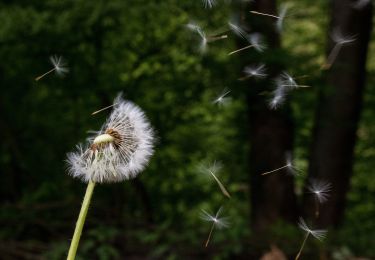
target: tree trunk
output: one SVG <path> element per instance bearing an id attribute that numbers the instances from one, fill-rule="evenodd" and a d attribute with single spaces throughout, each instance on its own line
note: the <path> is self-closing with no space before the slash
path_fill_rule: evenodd
<path id="1" fill-rule="evenodd" d="M 345 206 L 345 202 L 353 167 L 353 154 L 356 138 L 356 134 L 362 103 L 363 89 L 365 81 L 365 70 L 367 51 L 371 30 L 372 8 L 371 1 L 360 9 L 353 8 L 353 1 L 343 0 L 333 0 L 331 8 L 331 20 L 329 28 L 330 35 L 336 30 L 347 36 L 353 35 L 357 38 L 353 43 L 342 47 L 330 70 L 327 72 L 326 85 L 320 89 L 318 107 L 313 138 L 309 170 L 309 178 L 315 178 L 327 180 L 332 184 L 331 198 L 322 206 L 318 223 L 323 226 L 333 225 L 337 226 L 342 219 Z M 306 195 L 305 202 L 306 215 L 313 216 L 313 202 L 311 196 Z M 329 50 L 333 48 L 335 43 L 330 39 Z"/>
<path id="2" fill-rule="evenodd" d="M 293 123 L 288 104 L 277 110 L 272 110 L 267 106 L 267 98 L 258 94 L 265 90 L 272 91 L 274 86 L 272 77 L 280 73 L 281 68 L 280 64 L 267 64 L 268 71 L 272 74 L 265 84 L 255 82 L 251 82 L 249 87 L 252 91 L 248 95 L 249 120 L 250 124 L 250 143 L 251 147 L 250 156 L 250 164 L 251 208 L 252 226 L 255 232 L 260 234 L 267 230 L 271 225 L 280 220 L 285 220 L 289 222 L 295 222 L 297 218 L 297 208 L 296 197 L 294 193 L 294 185 L 293 176 L 289 175 L 285 169 L 279 171 L 262 177 L 261 173 L 286 165 L 286 155 L 293 150 Z M 257 32 L 261 33 L 267 40 L 268 50 L 261 55 L 273 55 L 280 47 L 280 38 L 275 28 L 275 20 L 266 17 L 254 16 L 249 17 L 255 20 L 251 24 L 253 28 L 257 28 Z M 276 5 L 275 0 L 261 0 L 254 2 L 252 10 L 270 14 L 276 14 Z"/>

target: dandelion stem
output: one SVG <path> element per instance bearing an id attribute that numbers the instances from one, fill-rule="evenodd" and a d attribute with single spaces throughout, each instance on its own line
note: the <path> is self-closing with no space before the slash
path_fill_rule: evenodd
<path id="1" fill-rule="evenodd" d="M 45 76 L 56 70 L 56 68 L 54 68 L 52 69 L 47 72 L 36 78 L 35 77 L 35 81 L 39 81 L 41 79 Z"/>
<path id="2" fill-rule="evenodd" d="M 215 175 L 212 171 L 209 171 L 215 180 L 218 184 L 223 194 L 229 198 L 231 197 L 229 193 L 225 188 L 224 186 L 220 181 Z"/>
<path id="3" fill-rule="evenodd" d="M 89 206 L 93 192 L 95 185 L 94 181 L 93 183 L 91 180 L 88 184 L 84 198 L 76 225 L 72 241 L 71 242 L 68 255 L 67 260 L 74 260 L 75 258 L 78 246 L 82 231 L 85 221 Z"/>
<path id="4" fill-rule="evenodd" d="M 308 237 L 309 237 L 310 232 L 307 232 L 307 233 L 302 244 L 300 249 L 298 253 L 295 258 L 295 260 L 298 260 L 301 254 L 306 242 Z"/>
<path id="5" fill-rule="evenodd" d="M 228 55 L 231 55 L 239 52 L 250 48 L 254 46 L 253 45 L 249 45 L 247 46 L 246 46 L 242 48 L 236 50 L 229 53 Z"/>
<path id="6" fill-rule="evenodd" d="M 279 168 L 266 172 L 265 172 L 260 175 L 266 175 L 280 170 L 284 168 L 286 168 L 290 166 L 288 163 L 287 165 L 285 165 Z"/>
<path id="7" fill-rule="evenodd" d="M 214 229 L 215 223 L 214 221 L 213 223 L 210 230 L 208 237 L 205 244 L 205 247 L 207 247 L 211 238 L 212 233 Z"/>
<path id="8" fill-rule="evenodd" d="M 249 12 L 255 14 L 259 15 L 266 16 L 278 19 L 281 17 L 275 15 L 264 13 L 259 12 L 255 11 L 251 11 Z"/>

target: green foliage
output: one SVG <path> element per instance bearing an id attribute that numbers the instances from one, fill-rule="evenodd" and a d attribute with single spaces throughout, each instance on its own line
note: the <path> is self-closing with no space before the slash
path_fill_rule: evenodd
<path id="1" fill-rule="evenodd" d="M 204 10 L 200 1 L 158 1 L 133 0 L 121 1 L 48 0 L 44 1 L 17 1 L 0 4 L 0 83 L 2 87 L 0 98 L 0 132 L 3 137 L 0 147 L 0 162 L 1 174 L 0 241 L 5 243 L 38 241 L 45 245 L 36 252 L 47 259 L 63 259 L 66 255 L 85 186 L 66 174 L 65 155 L 87 137 L 87 131 L 99 129 L 109 111 L 91 117 L 91 112 L 110 104 L 118 92 L 122 91 L 127 99 L 134 101 L 143 108 L 157 131 L 158 139 L 156 153 L 147 169 L 137 180 L 118 184 L 97 186 L 78 254 L 81 259 L 123 259 L 124 255 L 163 259 L 200 258 L 226 259 L 253 250 L 247 243 L 251 239 L 247 161 L 248 156 L 246 94 L 253 84 L 238 81 L 242 70 L 236 57 L 226 55 L 237 46 L 232 34 L 228 39 L 210 44 L 206 55 L 200 55 L 196 48 L 195 36 L 184 27 L 191 20 L 198 21 L 209 31 L 226 29 L 226 23 L 232 12 L 232 8 L 221 1 L 219 6 L 212 10 Z M 317 71 L 324 56 L 327 31 L 326 1 L 315 1 L 313 5 L 307 1 L 293 1 L 293 10 L 306 10 L 304 15 L 296 15 L 287 20 L 283 40 L 283 49 L 261 56 L 251 51 L 244 53 L 241 59 L 260 60 L 284 65 L 292 75 L 312 75 L 302 83 L 314 88 L 300 90 L 290 98 L 296 126 L 296 155 L 299 168 L 306 169 L 318 88 L 323 86 L 322 76 Z M 356 154 L 356 166 L 344 225 L 330 241 L 329 246 L 333 249 L 344 247 L 355 255 L 374 256 L 373 242 L 375 210 L 373 202 L 375 191 L 375 181 L 371 176 L 374 166 L 374 104 L 374 89 L 367 89 Z M 202 245 L 211 227 L 199 218 L 200 209 L 217 210 L 223 204 L 225 215 L 230 216 L 231 228 L 216 231 L 209 249 L 205 250 Z M 234 198 L 228 200 L 223 197 L 216 183 L 202 175 L 196 168 L 200 163 L 214 160 L 223 161 L 224 167 L 218 175 Z M 300 241 L 296 228 L 281 224 L 274 227 L 274 241 L 289 254 L 293 254 Z M 69 61 L 70 73 L 63 79 L 51 75 L 38 82 L 33 79 L 51 68 L 47 58 L 53 54 L 63 55 Z M 230 87 L 233 100 L 228 106 L 219 108 L 211 102 L 225 87 Z M 374 83 L 375 60 L 369 64 L 369 86 Z M 27 253 L 31 250 L 22 248 Z"/>

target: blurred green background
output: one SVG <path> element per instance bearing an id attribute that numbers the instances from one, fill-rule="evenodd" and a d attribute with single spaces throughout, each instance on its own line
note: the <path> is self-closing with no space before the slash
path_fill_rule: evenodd
<path id="1" fill-rule="evenodd" d="M 252 87 L 247 81 L 237 81 L 243 74 L 240 60 L 245 56 L 249 60 L 281 60 L 292 75 L 311 75 L 304 83 L 314 87 L 295 92 L 289 99 L 295 122 L 295 154 L 296 166 L 307 171 L 307 159 L 317 97 L 316 85 L 323 84 L 322 76 L 317 72 L 325 56 L 329 16 L 327 1 L 294 0 L 288 2 L 298 14 L 287 19 L 282 37 L 282 49 L 277 52 L 258 54 L 252 51 L 244 52 L 238 56 L 227 56 L 228 52 L 236 49 L 236 37 L 229 33 L 228 39 L 210 43 L 205 54 L 198 53 L 195 34 L 186 29 L 186 24 L 194 20 L 209 32 L 224 30 L 235 11 L 232 4 L 221 1 L 214 9 L 204 9 L 201 1 L 182 1 L 176 0 L 154 1 L 138 0 L 114 1 L 55 0 L 33 1 L 1 1 L 0 6 L 0 131 L 2 138 L 0 146 L 0 259 L 65 259 L 86 185 L 67 175 L 66 154 L 87 137 L 90 130 L 98 130 L 111 110 L 91 116 L 92 112 L 110 104 L 119 91 L 143 108 L 157 132 L 158 142 L 149 166 L 137 179 L 122 183 L 97 185 L 76 259 L 233 259 L 245 256 L 255 250 L 266 251 L 269 245 L 258 245 L 250 227 L 250 211 L 248 180 L 248 124 L 245 92 Z M 355 156 L 355 165 L 344 223 L 339 229 L 331 232 L 324 243 L 310 242 L 305 251 L 330 250 L 339 260 L 351 255 L 375 257 L 375 180 L 373 176 L 375 165 L 375 116 L 375 73 L 374 44 L 372 40 L 369 51 L 365 99 L 358 134 Z M 273 240 L 287 255 L 293 255 L 298 249 L 303 235 L 296 225 L 286 225 L 281 222 L 273 227 Z M 223 215 L 230 217 L 231 227 L 215 232 L 209 248 L 202 247 L 211 226 L 198 217 L 202 209 L 214 211 L 223 205 Z M 230 200 L 223 196 L 215 183 L 197 171 L 198 164 L 221 160 L 224 166 L 219 176 L 233 196 Z M 55 54 L 65 56 L 71 70 L 63 79 L 51 74 L 37 83 L 34 78 L 50 69 L 49 56 Z M 230 89 L 231 103 L 221 108 L 211 102 L 226 88 Z M 302 181 L 297 181 L 296 192 L 302 197 Z"/>

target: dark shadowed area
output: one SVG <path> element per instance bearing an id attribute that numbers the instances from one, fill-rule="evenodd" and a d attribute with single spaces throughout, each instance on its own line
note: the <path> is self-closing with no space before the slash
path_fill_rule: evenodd
<path id="1" fill-rule="evenodd" d="M 373 24 L 373 2 L 369 0 L 291 0 L 286 2 L 273 0 L 164 0 L 119 0 L 105 1 L 65 0 L 23 1 L 0 2 L 0 259 L 9 260 L 66 259 L 87 184 L 68 174 L 67 154 L 101 128 L 113 108 L 91 115 L 95 111 L 110 105 L 119 93 L 142 108 L 156 132 L 155 152 L 146 168 L 134 179 L 112 184 L 96 184 L 78 249 L 76 259 L 255 259 L 270 260 L 295 259 L 307 234 L 307 238 L 299 259 L 329 259 L 340 260 L 375 259 L 375 50 Z M 65 60 L 68 71 L 56 69 L 49 59 L 54 55 Z M 322 239 L 315 229 L 327 231 Z M 220 216 L 214 216 L 221 207 Z"/>

